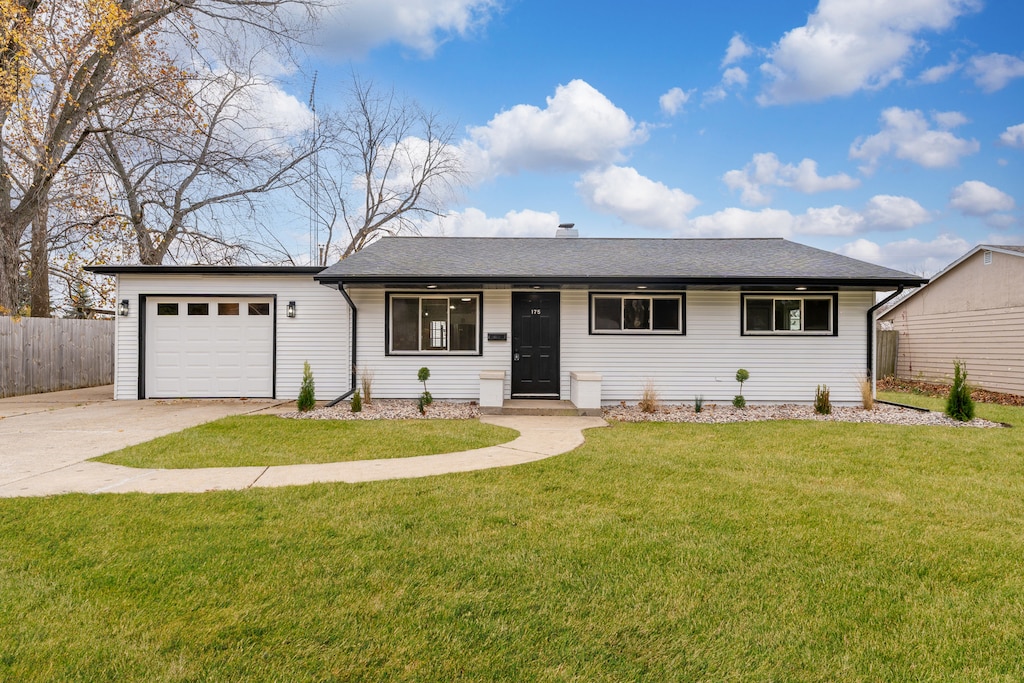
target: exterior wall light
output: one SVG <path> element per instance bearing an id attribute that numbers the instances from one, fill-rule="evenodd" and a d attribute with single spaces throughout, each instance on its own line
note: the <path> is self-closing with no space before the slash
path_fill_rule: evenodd
<path id="1" fill-rule="evenodd" d="M 122 299 L 118 306 L 118 313 L 119 317 L 128 317 L 129 313 L 129 299 Z"/>
<path id="2" fill-rule="evenodd" d="M 296 303 L 293 299 L 293 301 L 289 301 L 286 307 L 286 314 L 288 318 L 295 318 L 297 311 L 296 307 Z"/>

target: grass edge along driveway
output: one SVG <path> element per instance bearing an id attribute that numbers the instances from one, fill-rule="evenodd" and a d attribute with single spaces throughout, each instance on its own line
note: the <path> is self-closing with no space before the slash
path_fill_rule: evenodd
<path id="1" fill-rule="evenodd" d="M 515 430 L 470 420 L 401 420 L 379 421 L 299 420 L 262 415 L 228 417 L 193 427 L 97 457 L 96 461 L 133 467 L 178 469 L 183 468 L 265 466 L 323 463 L 406 457 L 463 451 L 506 443 L 519 435 Z"/>

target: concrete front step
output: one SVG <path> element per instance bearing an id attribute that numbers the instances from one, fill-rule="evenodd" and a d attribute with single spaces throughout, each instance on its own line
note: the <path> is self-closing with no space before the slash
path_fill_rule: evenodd
<path id="1" fill-rule="evenodd" d="M 538 416 L 601 416 L 601 409 L 589 410 L 579 409 L 569 400 L 521 399 L 504 399 L 502 407 L 481 407 L 479 413 L 493 415 Z"/>

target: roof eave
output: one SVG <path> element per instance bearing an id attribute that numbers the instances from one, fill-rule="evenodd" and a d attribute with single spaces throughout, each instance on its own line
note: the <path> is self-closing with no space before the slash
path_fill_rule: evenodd
<path id="1" fill-rule="evenodd" d="M 462 276 L 400 275 L 390 276 L 334 275 L 317 275 L 313 278 L 322 284 L 374 285 L 391 286 L 436 284 L 449 286 L 486 284 L 515 286 L 520 285 L 570 285 L 615 286 L 640 283 L 650 285 L 670 285 L 678 287 L 695 286 L 778 287 L 814 286 L 819 287 L 852 287 L 866 289 L 884 290 L 899 287 L 918 287 L 928 282 L 925 278 L 838 278 L 804 277 L 710 277 L 699 278 L 634 276 L 623 276 L 609 277 L 532 275 L 528 276 Z"/>
<path id="2" fill-rule="evenodd" d="M 315 266 L 185 266 L 173 265 L 169 266 L 141 265 L 99 265 L 84 267 L 86 271 L 102 275 L 140 274 L 153 275 L 206 275 L 210 274 L 229 275 L 271 274 L 286 275 L 290 274 L 299 275 L 314 275 L 323 271 L 323 267 Z"/>

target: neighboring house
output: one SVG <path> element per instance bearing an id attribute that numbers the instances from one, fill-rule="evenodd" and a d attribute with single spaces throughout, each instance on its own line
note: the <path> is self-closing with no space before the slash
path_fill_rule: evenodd
<path id="1" fill-rule="evenodd" d="M 969 383 L 986 390 L 1024 395 L 1024 246 L 979 245 L 935 276 L 928 285 L 914 292 L 882 315 L 879 319 L 899 331 L 897 374 L 899 378 L 948 383 L 952 377 L 954 359 L 962 359 L 967 366 Z"/>
<path id="2" fill-rule="evenodd" d="M 354 366 L 373 370 L 375 398 L 415 398 L 423 388 L 416 380 L 419 367 L 430 367 L 429 391 L 438 399 L 494 402 L 517 397 L 569 399 L 584 390 L 605 404 L 638 400 L 649 379 L 665 402 L 692 402 L 697 395 L 710 402 L 729 402 L 738 391 L 735 370 L 744 367 L 751 373 L 743 394 L 752 402 L 812 402 L 817 384 L 829 384 L 834 403 L 859 403 L 858 381 L 870 365 L 875 292 L 923 285 L 922 278 L 780 239 L 611 239 L 394 237 L 382 239 L 328 269 L 223 268 L 119 266 L 93 268 L 95 272 L 118 275 L 118 300 L 128 300 L 129 314 L 119 318 L 116 398 L 242 395 L 293 398 L 298 394 L 303 359 L 311 362 L 320 399 L 343 395 L 355 387 Z M 295 301 L 295 318 L 287 315 L 289 301 Z"/>

